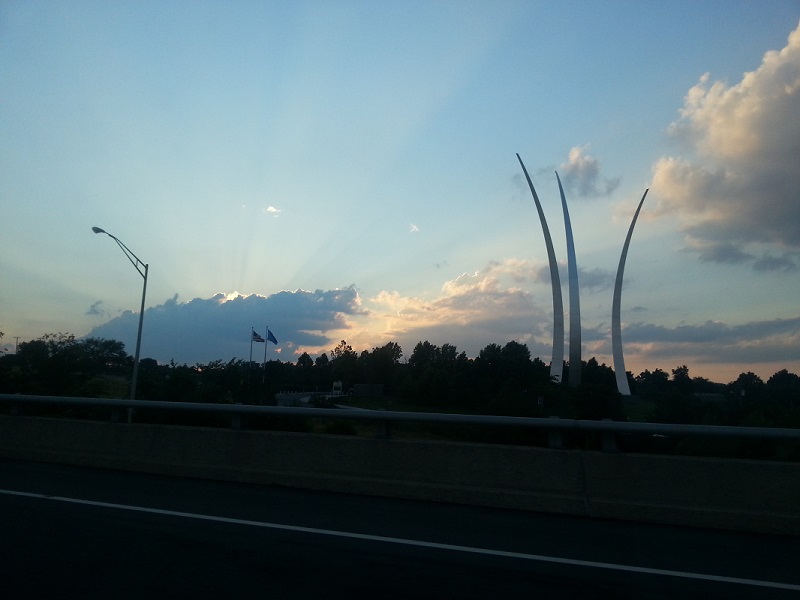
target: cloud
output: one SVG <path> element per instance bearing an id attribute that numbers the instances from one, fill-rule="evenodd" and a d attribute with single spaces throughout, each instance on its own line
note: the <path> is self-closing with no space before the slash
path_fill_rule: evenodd
<path id="1" fill-rule="evenodd" d="M 264 209 L 264 212 L 273 216 L 274 217 L 278 217 L 282 211 L 282 209 L 279 209 L 273 206 L 268 206 L 268 207 Z"/>
<path id="2" fill-rule="evenodd" d="M 203 364 L 216 360 L 249 359 L 250 327 L 262 332 L 267 324 L 281 342 L 277 348 L 270 346 L 270 352 L 280 351 L 280 359 L 293 361 L 304 351 L 314 355 L 328 351 L 344 338 L 358 351 L 384 345 L 390 341 L 399 343 L 408 357 L 419 340 L 438 344 L 449 343 L 474 356 L 489 343 L 505 343 L 512 340 L 526 343 L 534 356 L 550 356 L 552 317 L 549 291 L 539 299 L 519 284 L 533 282 L 537 264 L 527 260 L 507 259 L 488 263 L 480 272 L 464 273 L 443 283 L 437 294 L 424 298 L 404 295 L 396 291 L 380 291 L 364 302 L 354 286 L 328 291 L 283 291 L 269 296 L 245 295 L 236 292 L 182 302 L 177 295 L 145 311 L 141 356 L 153 358 L 163 363 L 173 360 L 180 364 Z M 92 329 L 87 336 L 121 340 L 130 354 L 134 351 L 139 315 L 127 310 L 120 316 Z"/>
<path id="3" fill-rule="evenodd" d="M 650 362 L 659 359 L 668 359 L 686 363 L 724 364 L 729 363 L 749 363 L 754 364 L 781 361 L 800 361 L 800 317 L 795 318 L 755 321 L 739 325 L 729 325 L 720 321 L 708 321 L 699 325 L 682 325 L 671 327 L 638 322 L 624 327 L 622 335 L 626 355 L 634 354 Z"/>
<path id="4" fill-rule="evenodd" d="M 597 197 L 610 195 L 618 186 L 621 178 L 601 178 L 599 161 L 584 152 L 589 146 L 577 147 L 570 149 L 568 162 L 562 163 L 558 169 L 565 191 L 574 191 L 581 197 Z"/>
<path id="5" fill-rule="evenodd" d="M 786 253 L 782 256 L 778 257 L 773 256 L 765 252 L 761 257 L 755 260 L 752 267 L 757 271 L 791 271 L 797 268 L 796 264 Z"/>
<path id="6" fill-rule="evenodd" d="M 605 269 L 599 268 L 594 268 L 589 271 L 578 265 L 578 279 L 580 291 L 589 293 L 602 291 L 613 287 L 615 280 L 615 273 Z M 550 285 L 551 280 L 549 266 L 547 265 L 540 265 L 534 270 L 532 280 L 538 283 Z M 560 280 L 562 288 L 566 288 L 569 282 L 566 262 L 559 263 Z"/>
<path id="7" fill-rule="evenodd" d="M 89 316 L 96 316 L 103 317 L 107 314 L 104 308 L 102 308 L 103 300 L 98 300 L 92 304 L 85 314 Z"/>
<path id="8" fill-rule="evenodd" d="M 250 348 L 250 327 L 260 332 L 268 325 L 282 343 L 274 350 L 291 354 L 298 347 L 329 347 L 340 339 L 341 332 L 352 329 L 352 318 L 367 314 L 353 285 L 346 288 L 324 291 L 283 291 L 269 296 L 232 294 L 218 294 L 208 299 L 198 298 L 183 303 L 178 301 L 177 295 L 160 305 L 145 310 L 141 355 L 166 363 L 173 359 L 177 362 L 191 364 L 238 358 L 248 360 Z M 91 330 L 87 336 L 121 340 L 129 353 L 133 354 L 139 315 L 127 310 L 120 316 Z"/>
<path id="9" fill-rule="evenodd" d="M 527 344 L 533 356 L 550 356 L 552 331 L 549 300 L 540 303 L 530 292 L 513 285 L 521 279 L 531 280 L 534 273 L 531 263 L 521 260 L 510 259 L 503 261 L 492 261 L 481 272 L 465 273 L 443 283 L 438 295 L 432 299 L 404 296 L 396 291 L 383 291 L 369 300 L 373 318 L 384 322 L 375 324 L 376 329 L 380 328 L 383 341 L 397 341 L 410 354 L 417 342 L 426 340 L 436 344 L 449 343 L 473 357 L 489 343 L 506 343 L 512 340 Z"/>
<path id="10" fill-rule="evenodd" d="M 786 254 L 780 262 L 757 260 L 748 249 L 751 244 L 767 244 L 786 249 L 800 249 L 800 75 L 800 29 L 799 25 L 789 36 L 787 45 L 779 51 L 766 52 L 758 69 L 744 74 L 740 82 L 730 86 L 720 81 L 711 82 L 707 73 L 686 94 L 679 118 L 667 131 L 688 150 L 688 156 L 660 158 L 653 166 L 652 191 L 658 200 L 658 213 L 677 215 L 690 247 L 697 251 L 703 260 L 750 263 L 755 269 L 794 268 L 795 262 Z"/>
<path id="11" fill-rule="evenodd" d="M 375 305 L 382 308 L 385 316 L 391 320 L 391 326 L 386 330 L 398 332 L 406 331 L 411 329 L 420 330 L 438 326 L 464 326 L 485 319 L 486 315 L 502 309 L 506 316 L 530 311 L 532 303 L 526 292 L 515 288 L 506 288 L 494 276 L 477 273 L 471 274 L 466 273 L 444 283 L 438 296 L 431 300 L 403 296 L 396 291 L 392 292 L 382 291 L 370 300 Z"/>
<path id="12" fill-rule="evenodd" d="M 700 261 L 733 264 L 739 264 L 753 260 L 754 256 L 745 252 L 738 246 L 728 242 L 710 243 L 700 242 L 702 241 L 690 240 L 688 251 L 698 252 Z"/>
<path id="13" fill-rule="evenodd" d="M 381 291 L 364 301 L 354 286 L 324 291 L 283 291 L 267 296 L 232 293 L 180 302 L 177 295 L 145 312 L 141 355 L 166 363 L 204 364 L 216 360 L 249 359 L 251 326 L 262 333 L 267 324 L 281 344 L 267 347 L 271 357 L 294 362 L 303 351 L 315 356 L 334 347 L 343 338 L 358 351 L 397 341 L 408 358 L 417 342 L 450 343 L 474 358 L 489 343 L 504 344 L 512 340 L 527 344 L 533 356 L 549 362 L 552 346 L 552 310 L 549 293 L 540 293 L 520 287 L 520 280 L 532 284 L 540 266 L 530 261 L 511 259 L 490 262 L 483 270 L 446 280 L 432 299 L 405 295 L 397 291 Z M 641 321 L 624 325 L 622 333 L 626 362 L 644 369 L 681 364 L 706 365 L 750 364 L 754 366 L 781 363 L 783 368 L 800 363 L 800 317 L 731 325 L 718 321 L 670 327 Z M 139 315 L 129 311 L 92 330 L 87 336 L 121 340 L 129 353 L 133 354 Z M 595 356 L 610 364 L 610 335 L 607 323 L 583 322 L 583 357 Z M 648 312 L 638 306 L 628 312 L 642 316 Z M 256 347 L 257 358 L 263 356 L 264 347 Z"/>
<path id="14" fill-rule="evenodd" d="M 578 280 L 581 291 L 594 292 L 601 291 L 612 288 L 615 282 L 615 273 L 605 269 L 599 268 L 594 268 L 590 270 L 586 270 L 579 266 L 578 271 Z"/>
<path id="15" fill-rule="evenodd" d="M 430 301 L 404 297 L 395 292 L 372 300 L 373 316 L 383 316 L 387 322 L 386 335 L 407 341 L 400 346 L 413 349 L 413 341 L 449 342 L 473 356 L 489 343 L 503 343 L 514 340 L 527 344 L 533 354 L 548 362 L 552 347 L 552 314 L 549 294 L 537 295 L 516 285 L 521 282 L 549 283 L 549 270 L 531 261 L 509 259 L 489 263 L 481 272 L 465 273 L 445 283 L 437 297 Z M 666 364 L 727 365 L 735 363 L 755 366 L 780 363 L 784 366 L 800 362 L 800 316 L 796 318 L 755 321 L 742 324 L 728 324 L 717 321 L 671 327 L 642 322 L 625 325 L 622 334 L 626 359 L 631 364 L 645 364 L 648 369 Z M 584 360 L 593 355 L 611 364 L 611 339 L 608 321 L 598 323 L 584 320 L 582 330 Z M 608 289 L 613 282 L 612 273 L 599 269 L 580 272 L 581 287 L 596 291 Z M 642 306 L 629 309 L 629 313 L 641 316 L 650 312 Z M 391 311 L 381 311 L 381 305 Z"/>

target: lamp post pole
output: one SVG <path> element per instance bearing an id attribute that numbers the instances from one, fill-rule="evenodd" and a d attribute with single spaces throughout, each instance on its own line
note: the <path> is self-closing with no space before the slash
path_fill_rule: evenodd
<path id="1" fill-rule="evenodd" d="M 148 264 L 143 263 L 126 245 L 113 235 L 98 227 L 92 227 L 92 231 L 97 234 L 102 233 L 107 235 L 115 241 L 125 254 L 126 256 L 143 278 L 143 286 L 137 336 L 130 396 L 131 400 L 136 400 L 136 395 L 141 341 L 143 322 L 143 316 L 145 305 L 148 271 Z"/>

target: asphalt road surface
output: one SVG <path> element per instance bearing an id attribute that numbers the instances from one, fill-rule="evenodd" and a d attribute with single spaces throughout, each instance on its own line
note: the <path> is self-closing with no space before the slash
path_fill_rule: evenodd
<path id="1" fill-rule="evenodd" d="M 800 538 L 600 520 L 513 511 L 140 474 L 0 459 L 0 594 L 6 599 L 43 598 L 272 598 L 489 599 L 612 598 L 800 598 Z"/>

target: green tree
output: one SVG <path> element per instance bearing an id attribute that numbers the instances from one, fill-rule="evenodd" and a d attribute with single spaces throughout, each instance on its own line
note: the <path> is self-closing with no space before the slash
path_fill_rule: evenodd
<path id="1" fill-rule="evenodd" d="M 197 364 L 197 370 L 200 375 L 200 380 L 195 392 L 196 401 L 211 403 L 222 403 L 245 402 L 249 399 L 247 369 L 246 363 L 242 360 L 234 358 L 226 362 L 221 360 L 215 360 L 203 366 Z M 261 384 L 262 377 L 252 378 Z"/>
<path id="2" fill-rule="evenodd" d="M 102 393 L 103 387 L 95 380 L 102 376 L 129 376 L 127 369 L 133 360 L 124 352 L 124 345 L 118 341 L 93 338 L 78 340 L 71 333 L 47 334 L 36 340 L 20 343 L 15 361 L 17 377 L 14 382 L 6 382 L 6 386 L 14 387 L 13 392 L 24 393 L 37 393 L 55 395 L 89 395 Z"/>

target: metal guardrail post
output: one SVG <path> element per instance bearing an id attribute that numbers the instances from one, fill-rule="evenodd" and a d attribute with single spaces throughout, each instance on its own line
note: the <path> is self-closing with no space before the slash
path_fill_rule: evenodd
<path id="1" fill-rule="evenodd" d="M 242 422 L 242 417 L 239 413 L 234 413 L 230 415 L 230 428 L 234 430 L 239 430 L 243 429 Z"/>
<path id="2" fill-rule="evenodd" d="M 562 431 L 559 429 L 551 429 L 548 433 L 548 447 L 552 449 L 562 449 L 564 448 Z M 559 417 L 555 416 L 549 416 L 550 419 L 560 419 Z"/>
<path id="3" fill-rule="evenodd" d="M 378 422 L 378 432 L 377 436 L 382 439 L 391 439 L 391 424 L 389 420 L 383 419 Z"/>
<path id="4" fill-rule="evenodd" d="M 601 435 L 601 450 L 604 452 L 617 452 L 619 451 L 618 447 L 616 443 L 616 436 L 614 432 L 610 431 L 604 431 Z M 606 418 L 601 421 L 607 422 L 611 422 L 613 419 Z"/>

